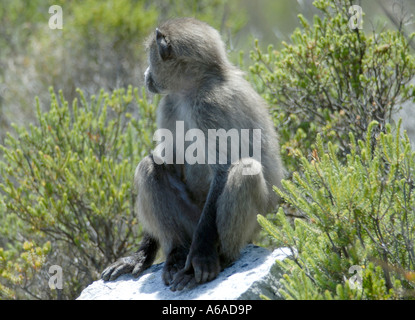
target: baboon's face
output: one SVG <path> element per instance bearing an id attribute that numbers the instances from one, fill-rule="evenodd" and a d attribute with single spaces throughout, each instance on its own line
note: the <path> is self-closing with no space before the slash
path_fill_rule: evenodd
<path id="1" fill-rule="evenodd" d="M 179 69 L 184 69 L 179 54 L 178 56 L 173 48 L 173 42 L 167 32 L 163 33 L 157 28 L 155 34 L 150 38 L 150 42 L 148 45 L 148 60 L 149 66 L 145 73 L 145 83 L 149 91 L 155 93 L 168 93 L 172 91 L 177 91 L 180 87 L 179 83 L 182 79 L 183 72 L 178 72 Z M 175 37 L 180 36 L 176 31 Z"/>
<path id="2" fill-rule="evenodd" d="M 150 67 L 148 67 L 145 72 L 144 77 L 145 75 L 145 84 L 148 90 L 153 93 L 158 93 L 159 91 L 159 90 L 156 85 L 153 79 L 153 78 Z"/>
<path id="3" fill-rule="evenodd" d="M 148 90 L 153 93 L 162 93 L 167 89 L 163 87 L 163 78 L 165 77 L 163 69 L 164 68 L 163 63 L 154 43 L 152 43 L 149 48 L 149 56 L 148 58 L 149 66 L 145 72 L 144 77 L 145 75 L 145 84 Z"/>

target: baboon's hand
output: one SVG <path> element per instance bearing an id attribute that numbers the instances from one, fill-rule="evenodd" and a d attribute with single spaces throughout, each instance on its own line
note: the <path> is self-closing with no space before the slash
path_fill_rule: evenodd
<path id="1" fill-rule="evenodd" d="M 102 272 L 101 277 L 104 281 L 112 281 L 124 274 L 131 273 L 135 277 L 139 276 L 147 267 L 145 264 L 145 257 L 141 254 L 137 253 L 131 256 L 121 258 L 112 264 L 108 267 Z"/>
<path id="2" fill-rule="evenodd" d="M 191 289 L 198 284 L 201 284 L 215 279 L 221 270 L 220 265 L 219 257 L 216 249 L 213 247 L 208 251 L 206 247 L 198 249 L 191 250 L 187 258 L 185 268 L 177 273 L 170 288 L 173 291 L 187 289 Z"/>
<path id="3" fill-rule="evenodd" d="M 212 252 L 206 253 L 208 252 L 201 252 L 197 251 L 193 254 L 188 256 L 186 263 L 185 269 L 187 270 L 193 267 L 196 282 L 200 284 L 210 281 L 216 278 L 220 271 L 220 263 L 218 254 L 216 249 L 213 249 Z"/>

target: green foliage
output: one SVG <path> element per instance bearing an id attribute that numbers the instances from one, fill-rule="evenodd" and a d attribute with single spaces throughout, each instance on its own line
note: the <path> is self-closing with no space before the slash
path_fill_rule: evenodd
<path id="1" fill-rule="evenodd" d="M 390 125 L 386 125 L 386 133 L 379 133 L 372 148 L 373 131 L 379 124 L 373 121 L 368 128 L 365 140 L 357 141 L 351 132 L 349 140 L 351 153 L 347 155 L 346 164 L 342 164 L 339 158 L 337 147 L 330 142 L 324 145 L 320 134 L 317 139 L 316 148 L 311 161 L 301 156 L 302 169 L 300 173 L 294 173 L 292 181 L 283 180 L 283 189 L 274 189 L 282 198 L 304 216 L 304 219 L 297 219 L 291 225 L 281 207 L 276 217 L 276 223 L 272 223 L 259 215 L 258 220 L 265 230 L 276 240 L 278 245 L 291 248 L 293 259 L 280 263 L 287 272 L 283 281 L 285 288 L 281 291 L 287 299 L 380 299 L 413 298 L 415 285 L 415 253 L 414 249 L 415 221 L 415 198 L 414 189 L 415 156 L 406 133 L 401 139 L 399 127 L 394 134 Z M 348 272 L 351 266 L 359 266 L 362 272 L 362 290 L 352 289 L 349 280 L 356 274 Z"/>
<path id="2" fill-rule="evenodd" d="M 161 19 L 167 19 L 173 17 L 193 17 L 206 22 L 221 31 L 228 31 L 232 33 L 238 32 L 246 22 L 246 13 L 241 7 L 239 0 L 206 0 L 202 1 L 198 0 L 156 0 L 154 3 L 159 10 Z"/>
<path id="3" fill-rule="evenodd" d="M 14 287 L 18 287 L 23 288 L 32 286 L 35 281 L 36 276 L 41 269 L 51 248 L 51 244 L 48 240 L 42 247 L 35 246 L 34 242 L 24 242 L 21 249 L 22 253 L 18 255 L 15 250 L 10 250 L 4 251 L 4 249 L 0 247 L 0 275 L 2 279 L 0 282 L 0 299 L 17 299 L 16 291 L 11 288 Z"/>
<path id="4" fill-rule="evenodd" d="M 51 104 L 49 112 L 41 113 L 39 100 L 36 104 L 38 125 L 30 125 L 29 129 L 15 125 L 16 137 L 9 134 L 4 147 L 0 146 L 2 153 L 0 165 L 0 189 L 3 193 L 1 207 L 2 233 L 9 241 L 7 245 L 10 251 L 7 257 L 19 265 L 21 243 L 25 240 L 42 244 L 49 243 L 50 249 L 46 259 L 48 263 L 60 265 L 65 273 L 64 296 L 73 299 L 83 287 L 95 279 L 104 266 L 129 252 L 137 245 L 139 238 L 137 222 L 134 212 L 133 178 L 135 167 L 143 156 L 149 153 L 153 145 L 152 134 L 155 128 L 155 104 L 147 102 L 143 89 L 141 99 L 139 90 L 129 86 L 128 90 L 120 89 L 110 94 L 102 90 L 98 96 L 92 96 L 88 102 L 82 91 L 78 90 L 79 98 L 74 100 L 71 107 L 60 91 L 59 97 L 51 90 Z M 48 282 L 44 279 L 29 289 L 34 296 L 39 298 L 51 292 L 45 289 Z M 22 291 L 5 277 L 0 283 L 13 289 L 16 297 L 23 297 L 28 288 Z M 1 265 L 1 272 L 12 275 L 10 267 Z M 27 275 L 16 269 L 18 279 Z"/>
<path id="5" fill-rule="evenodd" d="M 294 32 L 289 43 L 283 43 L 283 50 L 277 51 L 270 45 L 266 53 L 260 50 L 257 42 L 251 57 L 254 62 L 250 69 L 251 79 L 273 107 L 274 121 L 279 130 L 284 160 L 289 171 L 293 173 L 292 180 L 283 181 L 283 190 L 275 190 L 288 205 L 287 209 L 304 218 L 290 221 L 281 207 L 273 221 L 258 217 L 262 227 L 277 241 L 277 245 L 291 248 L 293 259 L 281 263 L 287 272 L 282 293 L 288 299 L 392 299 L 414 297 L 414 271 L 415 265 L 414 242 L 415 226 L 413 185 L 415 162 L 408 137 L 400 138 L 400 123 L 394 135 L 391 128 L 392 115 L 402 104 L 415 99 L 415 88 L 410 82 L 415 74 L 415 58 L 410 52 L 409 44 L 413 35 L 407 39 L 400 30 L 369 34 L 359 29 L 351 30 L 348 25 L 351 16 L 347 11 L 354 1 L 338 0 L 316 0 L 313 5 L 321 11 L 321 16 L 315 16 L 312 24 L 300 15 L 301 28 Z M 360 270 L 358 276 L 362 278 L 362 289 L 353 288 L 356 273 L 352 266 Z"/>
<path id="6" fill-rule="evenodd" d="M 71 18 L 69 27 L 80 32 L 79 36 L 90 41 L 98 40 L 102 41 L 106 39 L 97 38 L 97 35 L 104 35 L 109 39 L 115 40 L 125 44 L 129 42 L 134 42 L 141 45 L 139 42 L 156 23 L 157 15 L 157 11 L 155 7 L 150 6 L 146 8 L 146 1 L 116 0 L 87 0 L 85 1 L 76 1 L 67 9 L 71 10 Z"/>
<path id="7" fill-rule="evenodd" d="M 96 94 L 102 88 L 110 92 L 114 88 L 126 87 L 132 83 L 137 83 L 137 79 L 144 71 L 145 55 L 143 45 L 144 38 L 148 35 L 157 23 L 157 9 L 144 0 L 66 1 L 58 0 L 52 3 L 40 0 L 30 1 L 12 1 L 0 0 L 0 81 L 5 85 L 0 96 L 0 132 L 0 143 L 5 138 L 5 131 L 11 131 L 10 122 L 29 122 L 34 120 L 33 96 L 38 96 L 41 101 L 49 101 L 48 87 L 52 85 L 57 90 L 62 90 L 65 97 L 71 101 L 77 96 L 76 88 L 82 88 L 86 96 Z M 50 30 L 47 22 L 51 16 L 48 11 L 50 5 L 58 5 L 62 6 L 63 22 L 63 30 Z"/>
<path id="8" fill-rule="evenodd" d="M 273 106 L 275 121 L 281 135 L 282 154 L 290 172 L 298 169 L 298 161 L 295 157 L 300 150 L 303 154 L 309 154 L 314 148 L 314 140 L 317 133 L 321 133 L 325 141 L 332 141 L 340 146 L 340 150 L 344 155 L 350 151 L 346 141 L 351 130 L 357 139 L 363 139 L 369 124 L 373 120 L 379 121 L 380 125 L 377 131 L 384 131 L 386 123 L 391 121 L 392 115 L 404 102 L 415 99 L 415 87 L 409 83 L 415 74 L 415 58 L 410 52 L 410 39 L 406 39 L 402 32 L 386 30 L 379 33 L 367 34 L 362 30 L 352 29 L 347 25 L 351 16 L 348 11 L 354 1 L 342 0 L 317 0 L 313 5 L 321 11 L 321 16 L 315 16 L 312 24 L 299 14 L 301 28 L 296 29 L 291 37 L 291 43 L 283 42 L 283 49 L 277 52 L 271 44 L 266 52 L 261 51 L 257 43 L 250 56 L 254 63 L 249 69 L 253 81 L 269 103 Z"/>

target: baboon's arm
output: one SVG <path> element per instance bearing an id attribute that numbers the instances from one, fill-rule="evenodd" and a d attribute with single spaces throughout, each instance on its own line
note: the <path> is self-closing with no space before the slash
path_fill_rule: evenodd
<path id="1" fill-rule="evenodd" d="M 183 272 L 177 275 L 171 288 L 173 290 L 181 290 L 185 287 L 191 287 L 195 285 L 194 281 L 197 283 L 202 283 L 213 280 L 218 274 L 221 269 L 218 251 L 218 243 L 219 237 L 216 223 L 217 207 L 217 201 L 223 190 L 227 180 L 229 165 L 216 167 L 216 172 L 212 180 L 207 199 L 197 226 Z M 194 278 L 190 276 L 192 269 L 194 272 Z"/>

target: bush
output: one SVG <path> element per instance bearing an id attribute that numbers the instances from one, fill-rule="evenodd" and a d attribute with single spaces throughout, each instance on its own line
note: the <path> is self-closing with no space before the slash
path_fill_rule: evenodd
<path id="1" fill-rule="evenodd" d="M 313 26 L 300 14 L 301 29 L 297 29 L 292 36 L 292 43 L 283 43 L 283 49 L 277 52 L 271 45 L 265 53 L 257 46 L 251 54 L 254 63 L 250 68 L 250 78 L 273 108 L 275 125 L 279 128 L 282 148 L 281 152 L 288 171 L 294 172 L 290 180 L 283 181 L 283 189 L 276 191 L 285 202 L 276 215 L 257 218 L 263 227 L 276 240 L 277 245 L 291 248 L 293 259 L 280 263 L 286 271 L 282 292 L 287 299 L 390 299 L 413 298 L 415 285 L 415 265 L 414 236 L 415 232 L 414 183 L 415 155 L 412 151 L 408 137 L 400 138 L 400 124 L 393 135 L 392 116 L 404 102 L 415 100 L 415 88 L 410 83 L 415 74 L 415 58 L 410 51 L 410 42 L 414 35 L 406 38 L 401 30 L 368 34 L 358 29 L 351 30 L 348 25 L 351 16 L 348 11 L 354 1 L 338 0 L 316 0 L 313 5 L 321 11 L 322 16 L 315 16 Z M 356 283 L 363 286 L 356 290 Z"/>
<path id="2" fill-rule="evenodd" d="M 373 122 L 369 126 L 365 141 L 359 140 L 357 144 L 354 134 L 350 133 L 349 143 L 351 152 L 347 157 L 346 164 L 342 165 L 338 154 L 340 149 L 330 142 L 324 147 L 321 136 L 318 137 L 312 160 L 301 157 L 302 171 L 293 175 L 293 181 L 283 181 L 281 190 L 275 189 L 280 196 L 300 213 L 304 215 L 305 219 L 296 219 L 293 226 L 289 222 L 281 207 L 274 224 L 259 215 L 259 222 L 275 239 L 279 245 L 291 248 L 293 259 L 280 263 L 286 271 L 282 292 L 287 299 L 386 299 L 413 298 L 415 294 L 415 253 L 414 249 L 415 221 L 415 175 L 415 154 L 412 150 L 408 137 L 400 138 L 400 128 L 393 134 L 390 124 L 386 125 L 386 134 L 382 133 L 377 136 L 375 146 L 372 147 L 373 130 L 380 124 Z M 362 289 L 352 289 L 357 276 L 362 278 Z"/>
<path id="3" fill-rule="evenodd" d="M 31 272 L 54 264 L 62 267 L 64 279 L 63 291 L 59 293 L 61 298 L 75 298 L 86 285 L 95 280 L 105 266 L 134 249 L 139 240 L 139 230 L 134 212 L 133 178 L 135 167 L 143 156 L 149 153 L 153 145 L 152 133 L 155 128 L 155 103 L 149 103 L 145 97 L 141 98 L 138 89 L 119 89 L 110 94 L 103 92 L 87 101 L 82 91 L 78 90 L 80 100 L 75 99 L 70 107 L 60 91 L 59 97 L 51 90 L 51 106 L 48 112 L 42 114 L 38 101 L 36 105 L 38 125 L 30 125 L 30 129 L 15 126 L 16 136 L 8 135 L 5 146 L 1 146 L 0 177 L 0 206 L 1 234 L 7 241 L 5 250 L 0 251 L 1 294 L 6 297 L 27 298 L 47 298 L 56 297 L 55 293 L 47 289 L 49 275 L 45 272 Z M 140 114 L 139 119 L 134 119 L 128 111 Z M 32 260 L 24 259 L 33 249 Z"/>
<path id="4" fill-rule="evenodd" d="M 306 155 L 313 151 L 316 134 L 321 132 L 323 140 L 337 143 L 343 156 L 349 152 L 348 135 L 351 130 L 357 139 L 363 139 L 370 123 L 374 120 L 380 123 L 375 132 L 384 131 L 386 124 L 390 122 L 393 112 L 398 110 L 402 104 L 415 98 L 415 88 L 409 83 L 415 74 L 415 58 L 411 53 L 409 44 L 414 34 L 407 40 L 400 30 L 368 34 L 358 29 L 350 29 L 348 23 L 351 17 L 348 10 L 354 1 L 342 0 L 316 0 L 313 5 L 320 10 L 322 17 L 316 16 L 312 25 L 303 16 L 299 15 L 302 28 L 295 31 L 291 38 L 291 43 L 283 43 L 283 50 L 277 51 L 270 45 L 267 52 L 263 52 L 257 44 L 250 56 L 254 63 L 250 68 L 250 75 L 253 81 L 273 108 L 276 124 L 279 129 L 283 156 L 289 171 L 298 171 L 297 150 Z"/>

